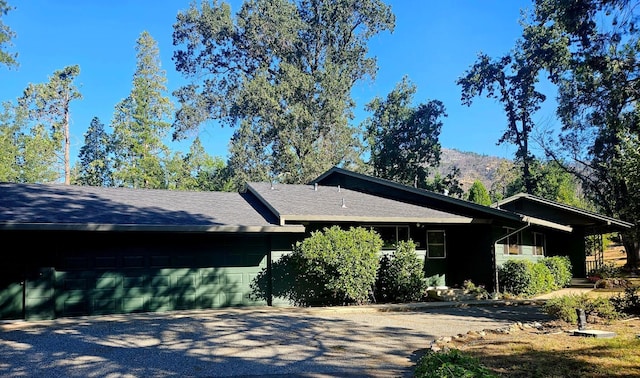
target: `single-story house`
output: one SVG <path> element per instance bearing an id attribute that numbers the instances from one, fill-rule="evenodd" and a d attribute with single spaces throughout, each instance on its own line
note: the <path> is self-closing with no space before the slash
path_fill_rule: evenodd
<path id="1" fill-rule="evenodd" d="M 242 193 L 196 192 L 35 184 L 0 183 L 0 237 L 2 241 L 3 262 L 0 268 L 0 319 L 37 319 L 99 314 L 277 304 L 278 298 L 255 302 L 250 295 L 250 283 L 260 272 L 269 271 L 272 263 L 312 232 L 331 225 L 371 227 L 378 231 L 389 250 L 400 240 L 413 239 L 424 262 L 425 272 L 433 284 L 453 286 L 469 279 L 488 288 L 495 288 L 497 267 L 508 259 L 538 259 L 546 256 L 565 255 L 570 257 L 575 276 L 585 276 L 585 235 L 625 230 L 633 225 L 619 220 L 526 195 L 518 195 L 489 207 L 334 167 L 306 186 L 263 182 L 247 184 Z"/>

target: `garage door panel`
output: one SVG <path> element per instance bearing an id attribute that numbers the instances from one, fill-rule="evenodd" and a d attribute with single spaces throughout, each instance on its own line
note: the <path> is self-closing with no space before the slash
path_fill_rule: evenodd
<path id="1" fill-rule="evenodd" d="M 154 251 L 140 248 L 104 248 L 96 255 L 86 249 L 85 255 L 62 256 L 63 265 L 56 269 L 56 280 L 54 285 L 39 287 L 33 283 L 30 288 L 29 306 L 42 308 L 55 297 L 55 315 L 68 316 L 84 314 L 101 314 L 200 308 L 211 308 L 261 303 L 265 301 L 253 302 L 249 297 L 251 279 L 267 266 L 268 255 L 266 251 L 268 246 L 265 238 L 244 237 L 240 238 L 224 236 L 225 238 L 211 238 L 211 244 L 204 243 L 194 248 L 175 243 L 158 248 Z"/>
<path id="2" fill-rule="evenodd" d="M 106 314 L 117 313 L 122 312 L 121 300 L 112 297 L 103 299 L 99 298 L 94 298 L 93 301 L 92 314 Z"/>
<path id="3" fill-rule="evenodd" d="M 128 296 L 123 299 L 123 312 L 138 312 L 145 311 L 145 300 L 144 296 Z"/>

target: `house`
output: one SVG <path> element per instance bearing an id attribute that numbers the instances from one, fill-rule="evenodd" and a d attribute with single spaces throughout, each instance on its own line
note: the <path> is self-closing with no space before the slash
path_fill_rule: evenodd
<path id="1" fill-rule="evenodd" d="M 585 276 L 585 235 L 628 229 L 632 224 L 529 196 L 517 196 L 489 207 L 334 167 L 306 186 L 271 183 L 248 183 L 241 193 L 197 192 L 27 184 L 0 183 L 0 232 L 4 261 L 0 268 L 0 319 L 37 319 L 100 314 L 277 304 L 277 297 L 257 302 L 250 297 L 252 279 L 283 255 L 290 252 L 294 243 L 325 227 L 334 225 L 371 227 L 379 232 L 388 251 L 400 240 L 413 239 L 425 264 L 425 272 L 433 284 L 456 285 L 468 279 L 491 288 L 495 288 L 497 267 L 508 258 L 538 259 L 545 256 L 566 255 L 571 258 L 575 276 Z"/>

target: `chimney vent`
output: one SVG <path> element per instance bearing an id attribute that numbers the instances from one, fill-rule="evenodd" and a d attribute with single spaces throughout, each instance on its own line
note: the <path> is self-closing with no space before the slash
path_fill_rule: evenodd
<path id="1" fill-rule="evenodd" d="M 347 208 L 346 203 L 344 198 L 342 198 L 342 206 L 340 207 L 344 208 Z"/>

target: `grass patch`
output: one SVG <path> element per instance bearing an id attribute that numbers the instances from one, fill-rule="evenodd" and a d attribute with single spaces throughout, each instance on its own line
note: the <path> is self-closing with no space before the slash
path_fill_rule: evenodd
<path id="1" fill-rule="evenodd" d="M 446 346 L 461 351 L 478 360 L 481 364 L 498 377 L 640 377 L 640 322 L 639 318 L 611 321 L 604 324 L 589 324 L 587 328 L 614 332 L 616 336 L 610 339 L 603 339 L 577 336 L 573 336 L 571 331 L 577 328 L 575 325 L 558 321 L 547 323 L 542 328 L 524 327 L 512 327 L 508 333 L 488 332 L 484 334 L 470 334 L 455 338 Z"/>

